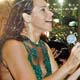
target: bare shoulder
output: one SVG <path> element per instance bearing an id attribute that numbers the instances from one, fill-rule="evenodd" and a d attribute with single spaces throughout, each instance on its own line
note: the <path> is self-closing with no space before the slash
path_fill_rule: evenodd
<path id="1" fill-rule="evenodd" d="M 32 79 L 36 80 L 36 78 L 33 70 L 31 65 L 30 64 L 30 63 L 28 59 L 28 52 L 27 52 L 23 43 L 19 41 L 15 40 L 10 40 L 6 41 L 3 47 L 2 54 L 2 58 L 6 61 L 5 65 L 9 64 L 8 65 L 8 69 L 9 68 L 11 73 L 12 73 L 14 78 L 16 79 L 14 80 L 32 80 Z M 15 68 L 14 66 L 15 64 Z"/>
<path id="2" fill-rule="evenodd" d="M 22 42 L 21 41 L 17 41 L 17 40 L 12 39 L 7 41 L 6 41 L 4 45 L 3 44 L 2 54 L 4 55 L 18 55 L 19 54 L 22 55 L 22 53 L 26 53 L 26 50 Z M 16 54 L 16 53 L 17 53 L 17 54 Z"/>
<path id="3" fill-rule="evenodd" d="M 19 46 L 23 43 L 17 40 L 11 39 L 9 40 L 7 40 L 4 45 L 3 48 L 7 47 L 5 48 L 10 47 L 13 46 L 11 47 L 18 46 Z"/>

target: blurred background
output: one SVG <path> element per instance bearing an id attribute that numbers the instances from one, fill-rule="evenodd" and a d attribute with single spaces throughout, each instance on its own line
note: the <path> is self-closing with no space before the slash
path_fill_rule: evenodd
<path id="1" fill-rule="evenodd" d="M 58 40 L 58 41 L 62 41 L 62 42 L 66 41 L 66 37 L 70 34 L 74 34 L 78 39 L 79 41 L 80 39 L 80 21 L 79 23 L 80 18 L 79 20 L 80 14 L 79 16 L 80 12 L 80 5 L 79 7 L 80 1 L 78 0 L 46 0 L 48 1 L 48 5 L 49 5 L 51 11 L 54 13 L 52 27 L 53 27 L 52 31 L 48 32 L 45 32 L 45 35 L 50 39 L 52 38 Z M 11 7 L 12 6 L 14 1 L 20 1 L 18 0 L 0 0 L 0 35 L 2 35 L 4 26 L 8 17 Z"/>
<path id="2" fill-rule="evenodd" d="M 57 52 L 59 55 L 55 55 L 57 56 L 56 59 L 58 62 L 57 58 L 58 57 L 58 60 L 60 58 L 64 58 L 63 57 L 66 59 L 68 58 L 69 54 L 70 51 L 73 45 L 67 42 L 67 38 L 69 35 L 73 35 L 75 36 L 70 38 L 72 42 L 75 38 L 74 37 L 76 37 L 76 41 L 77 40 L 80 41 L 80 1 L 78 0 L 47 0 L 48 3 L 47 3 L 50 9 L 53 12 L 54 16 L 52 18 L 53 22 L 52 23 L 52 29 L 53 27 L 52 31 L 43 33 L 42 32 L 41 39 L 48 43 L 51 49 L 54 48 L 58 51 Z M 0 36 L 4 33 L 3 31 L 4 27 L 6 27 L 5 25 L 8 17 L 9 15 L 10 10 L 15 1 L 18 2 L 16 1 L 21 1 L 19 0 L 0 0 Z M 60 52 L 64 53 L 63 55 L 59 56 L 62 53 Z"/>

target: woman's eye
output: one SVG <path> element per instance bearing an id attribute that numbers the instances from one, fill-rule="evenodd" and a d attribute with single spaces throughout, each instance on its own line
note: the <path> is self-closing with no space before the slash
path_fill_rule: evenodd
<path id="1" fill-rule="evenodd" d="M 44 13 L 45 9 L 44 8 L 40 10 L 42 10 Z"/>

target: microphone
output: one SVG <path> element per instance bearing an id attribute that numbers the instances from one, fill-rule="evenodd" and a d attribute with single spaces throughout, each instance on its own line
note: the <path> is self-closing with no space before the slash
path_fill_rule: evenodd
<path id="1" fill-rule="evenodd" d="M 71 34 L 67 36 L 67 42 L 68 44 L 72 44 L 75 45 L 77 41 L 77 39 L 75 35 L 73 34 Z"/>

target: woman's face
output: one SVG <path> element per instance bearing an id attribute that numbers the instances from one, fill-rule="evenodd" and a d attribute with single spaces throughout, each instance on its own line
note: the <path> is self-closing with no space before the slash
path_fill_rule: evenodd
<path id="1" fill-rule="evenodd" d="M 45 31 L 50 31 L 52 28 L 52 16 L 53 14 L 49 9 L 46 2 L 43 0 L 33 0 L 34 6 L 34 7 L 31 14 L 31 23 L 34 28 Z"/>

